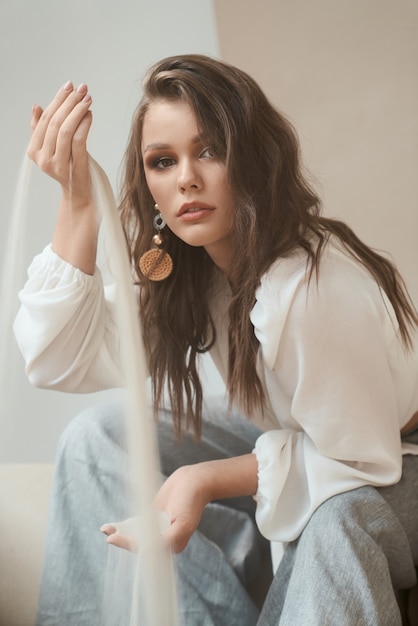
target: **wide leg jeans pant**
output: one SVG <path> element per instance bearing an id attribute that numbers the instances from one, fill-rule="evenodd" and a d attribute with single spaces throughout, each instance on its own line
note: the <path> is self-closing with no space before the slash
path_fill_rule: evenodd
<path id="1" fill-rule="evenodd" d="M 331 498 L 318 509 L 297 541 L 289 544 L 274 578 L 271 574 L 268 542 L 260 536 L 254 521 L 255 504 L 252 498 L 236 498 L 208 505 L 198 529 L 183 552 L 174 557 L 182 626 L 400 626 L 401 620 L 394 590 L 412 587 L 416 581 L 414 564 L 418 564 L 418 457 L 406 456 L 402 481 L 397 485 L 380 489 L 365 487 Z M 131 515 L 126 488 L 127 464 L 124 430 L 120 406 L 93 407 L 76 417 L 62 435 L 58 451 L 47 533 L 46 546 L 36 626 L 129 626 L 129 594 L 124 595 L 120 568 L 109 566 L 109 552 L 124 553 L 127 560 L 130 554 L 108 545 L 99 529 L 103 523 L 123 520 Z M 211 459 L 219 459 L 251 452 L 259 432 L 252 424 L 235 415 L 227 417 L 223 402 L 207 406 L 201 443 L 186 436 L 180 445 L 174 440 L 169 413 L 162 412 L 158 427 L 158 434 L 162 473 L 167 476 L 179 466 Z M 270 585 L 267 596 L 260 601 L 260 593 Z M 118 602 L 112 607 L 112 591 Z"/>

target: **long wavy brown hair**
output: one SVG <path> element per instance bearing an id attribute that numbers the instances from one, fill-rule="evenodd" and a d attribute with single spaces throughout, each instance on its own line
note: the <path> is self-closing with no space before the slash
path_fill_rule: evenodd
<path id="1" fill-rule="evenodd" d="M 182 55 L 164 59 L 153 66 L 144 79 L 143 96 L 134 115 L 128 147 L 125 155 L 121 202 L 121 214 L 126 233 L 132 264 L 138 278 L 140 316 L 153 387 L 154 405 L 156 412 L 167 384 L 176 433 L 180 436 L 182 429 L 192 426 L 196 435 L 201 433 L 202 389 L 198 369 L 198 356 L 209 349 L 217 337 L 209 310 L 209 304 L 218 270 L 203 247 L 188 246 L 166 227 L 164 231 L 164 247 L 174 260 L 174 272 L 163 282 L 152 282 L 142 276 L 139 267 L 139 259 L 150 247 L 153 235 L 154 202 L 146 183 L 141 149 L 142 129 L 149 105 L 156 100 L 184 100 L 193 108 L 199 127 L 218 156 L 225 163 L 235 202 L 232 266 L 229 275 L 232 293 L 229 309 L 229 364 L 227 385 L 231 402 L 237 398 L 249 417 L 255 409 L 264 409 L 265 399 L 261 382 L 256 371 L 258 343 L 249 317 L 260 280 L 273 261 L 299 248 L 306 250 L 309 276 L 319 271 L 321 255 L 330 235 L 337 236 L 346 249 L 366 267 L 390 299 L 399 324 L 400 335 L 406 347 L 411 345 L 410 329 L 418 323 L 418 316 L 401 277 L 391 262 L 364 244 L 345 223 L 321 216 L 321 203 L 302 168 L 298 138 L 290 122 L 271 104 L 255 81 L 244 72 L 226 63 L 201 55 Z"/>

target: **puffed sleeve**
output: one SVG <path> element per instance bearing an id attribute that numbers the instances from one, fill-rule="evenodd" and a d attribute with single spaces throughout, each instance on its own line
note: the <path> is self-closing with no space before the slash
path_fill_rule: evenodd
<path id="1" fill-rule="evenodd" d="M 269 539 L 286 542 L 296 539 L 318 506 L 332 496 L 367 484 L 376 486 L 396 483 L 400 479 L 402 463 L 396 392 L 391 367 L 391 346 L 398 341 L 396 325 L 390 303 L 367 272 L 355 263 L 347 262 L 329 253 L 321 266 L 318 282 L 314 275 L 308 286 L 305 268 L 300 265 L 290 276 L 277 267 L 261 286 L 252 316 L 256 334 L 260 342 L 270 400 L 279 412 L 278 418 L 281 428 L 263 433 L 256 442 L 255 451 L 258 460 L 259 478 L 256 519 L 261 532 Z"/>
<path id="2" fill-rule="evenodd" d="M 120 386 L 122 382 L 119 367 L 118 345 L 111 299 L 106 297 L 102 279 L 98 268 L 93 276 L 88 275 L 61 259 L 47 246 L 42 253 L 35 257 L 28 270 L 28 280 L 19 294 L 21 305 L 14 323 L 14 331 L 17 342 L 25 360 L 27 376 L 32 384 L 39 387 L 69 392 L 85 393 Z"/>

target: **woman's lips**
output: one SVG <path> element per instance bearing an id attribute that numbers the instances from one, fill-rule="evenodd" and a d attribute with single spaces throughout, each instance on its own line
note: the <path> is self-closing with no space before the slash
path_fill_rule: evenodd
<path id="1" fill-rule="evenodd" d="M 215 210 L 214 207 L 208 205 L 203 203 L 185 203 L 180 209 L 177 215 L 183 221 L 192 221 L 201 219 L 205 217 Z"/>

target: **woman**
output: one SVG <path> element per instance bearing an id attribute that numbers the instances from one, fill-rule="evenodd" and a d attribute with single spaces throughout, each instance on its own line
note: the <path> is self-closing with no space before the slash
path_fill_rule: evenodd
<path id="1" fill-rule="evenodd" d="M 135 114 L 125 164 L 121 212 L 139 292 L 139 309 L 157 413 L 167 381 L 175 434 L 202 431 L 202 391 L 197 368 L 199 353 L 209 350 L 227 385 L 230 403 L 238 406 L 251 425 L 219 420 L 214 442 L 237 429 L 245 435 L 214 457 L 186 437 L 165 469 L 171 443 L 161 443 L 162 466 L 168 476 L 156 497 L 155 506 L 168 514 L 171 523 L 164 536 L 174 552 L 181 553 L 179 579 L 188 580 L 189 564 L 208 563 L 203 547 L 194 544 L 203 527 L 208 503 L 255 497 L 257 526 L 266 539 L 288 545 L 259 616 L 249 597 L 245 575 L 224 604 L 201 584 L 199 618 L 185 610 L 185 624 L 338 624 L 399 624 L 400 616 L 393 589 L 413 586 L 418 555 L 418 532 L 411 517 L 418 511 L 416 434 L 411 434 L 418 422 L 418 371 L 415 333 L 418 316 L 394 265 L 362 243 L 346 225 L 320 216 L 320 202 L 302 173 L 297 138 L 289 122 L 273 108 L 254 81 L 239 69 L 200 55 L 167 58 L 151 68 L 144 81 L 144 95 Z M 52 245 L 34 260 L 15 327 L 30 379 L 37 385 L 68 391 L 90 391 L 121 384 L 110 303 L 106 301 L 96 262 L 98 224 L 90 186 L 86 141 L 91 122 L 91 98 L 84 84 L 77 89 L 67 82 L 45 110 L 34 106 L 29 156 L 62 186 L 62 200 Z M 123 537 L 104 527 L 112 542 L 123 546 Z M 244 504 L 236 508 L 249 519 L 252 510 Z M 213 617 L 211 607 L 219 601 L 222 611 Z M 160 425 L 161 441 L 169 435 Z M 95 481 L 95 494 L 105 489 Z M 254 534 L 253 545 L 263 545 Z M 45 318 L 52 322 L 45 333 Z"/>

